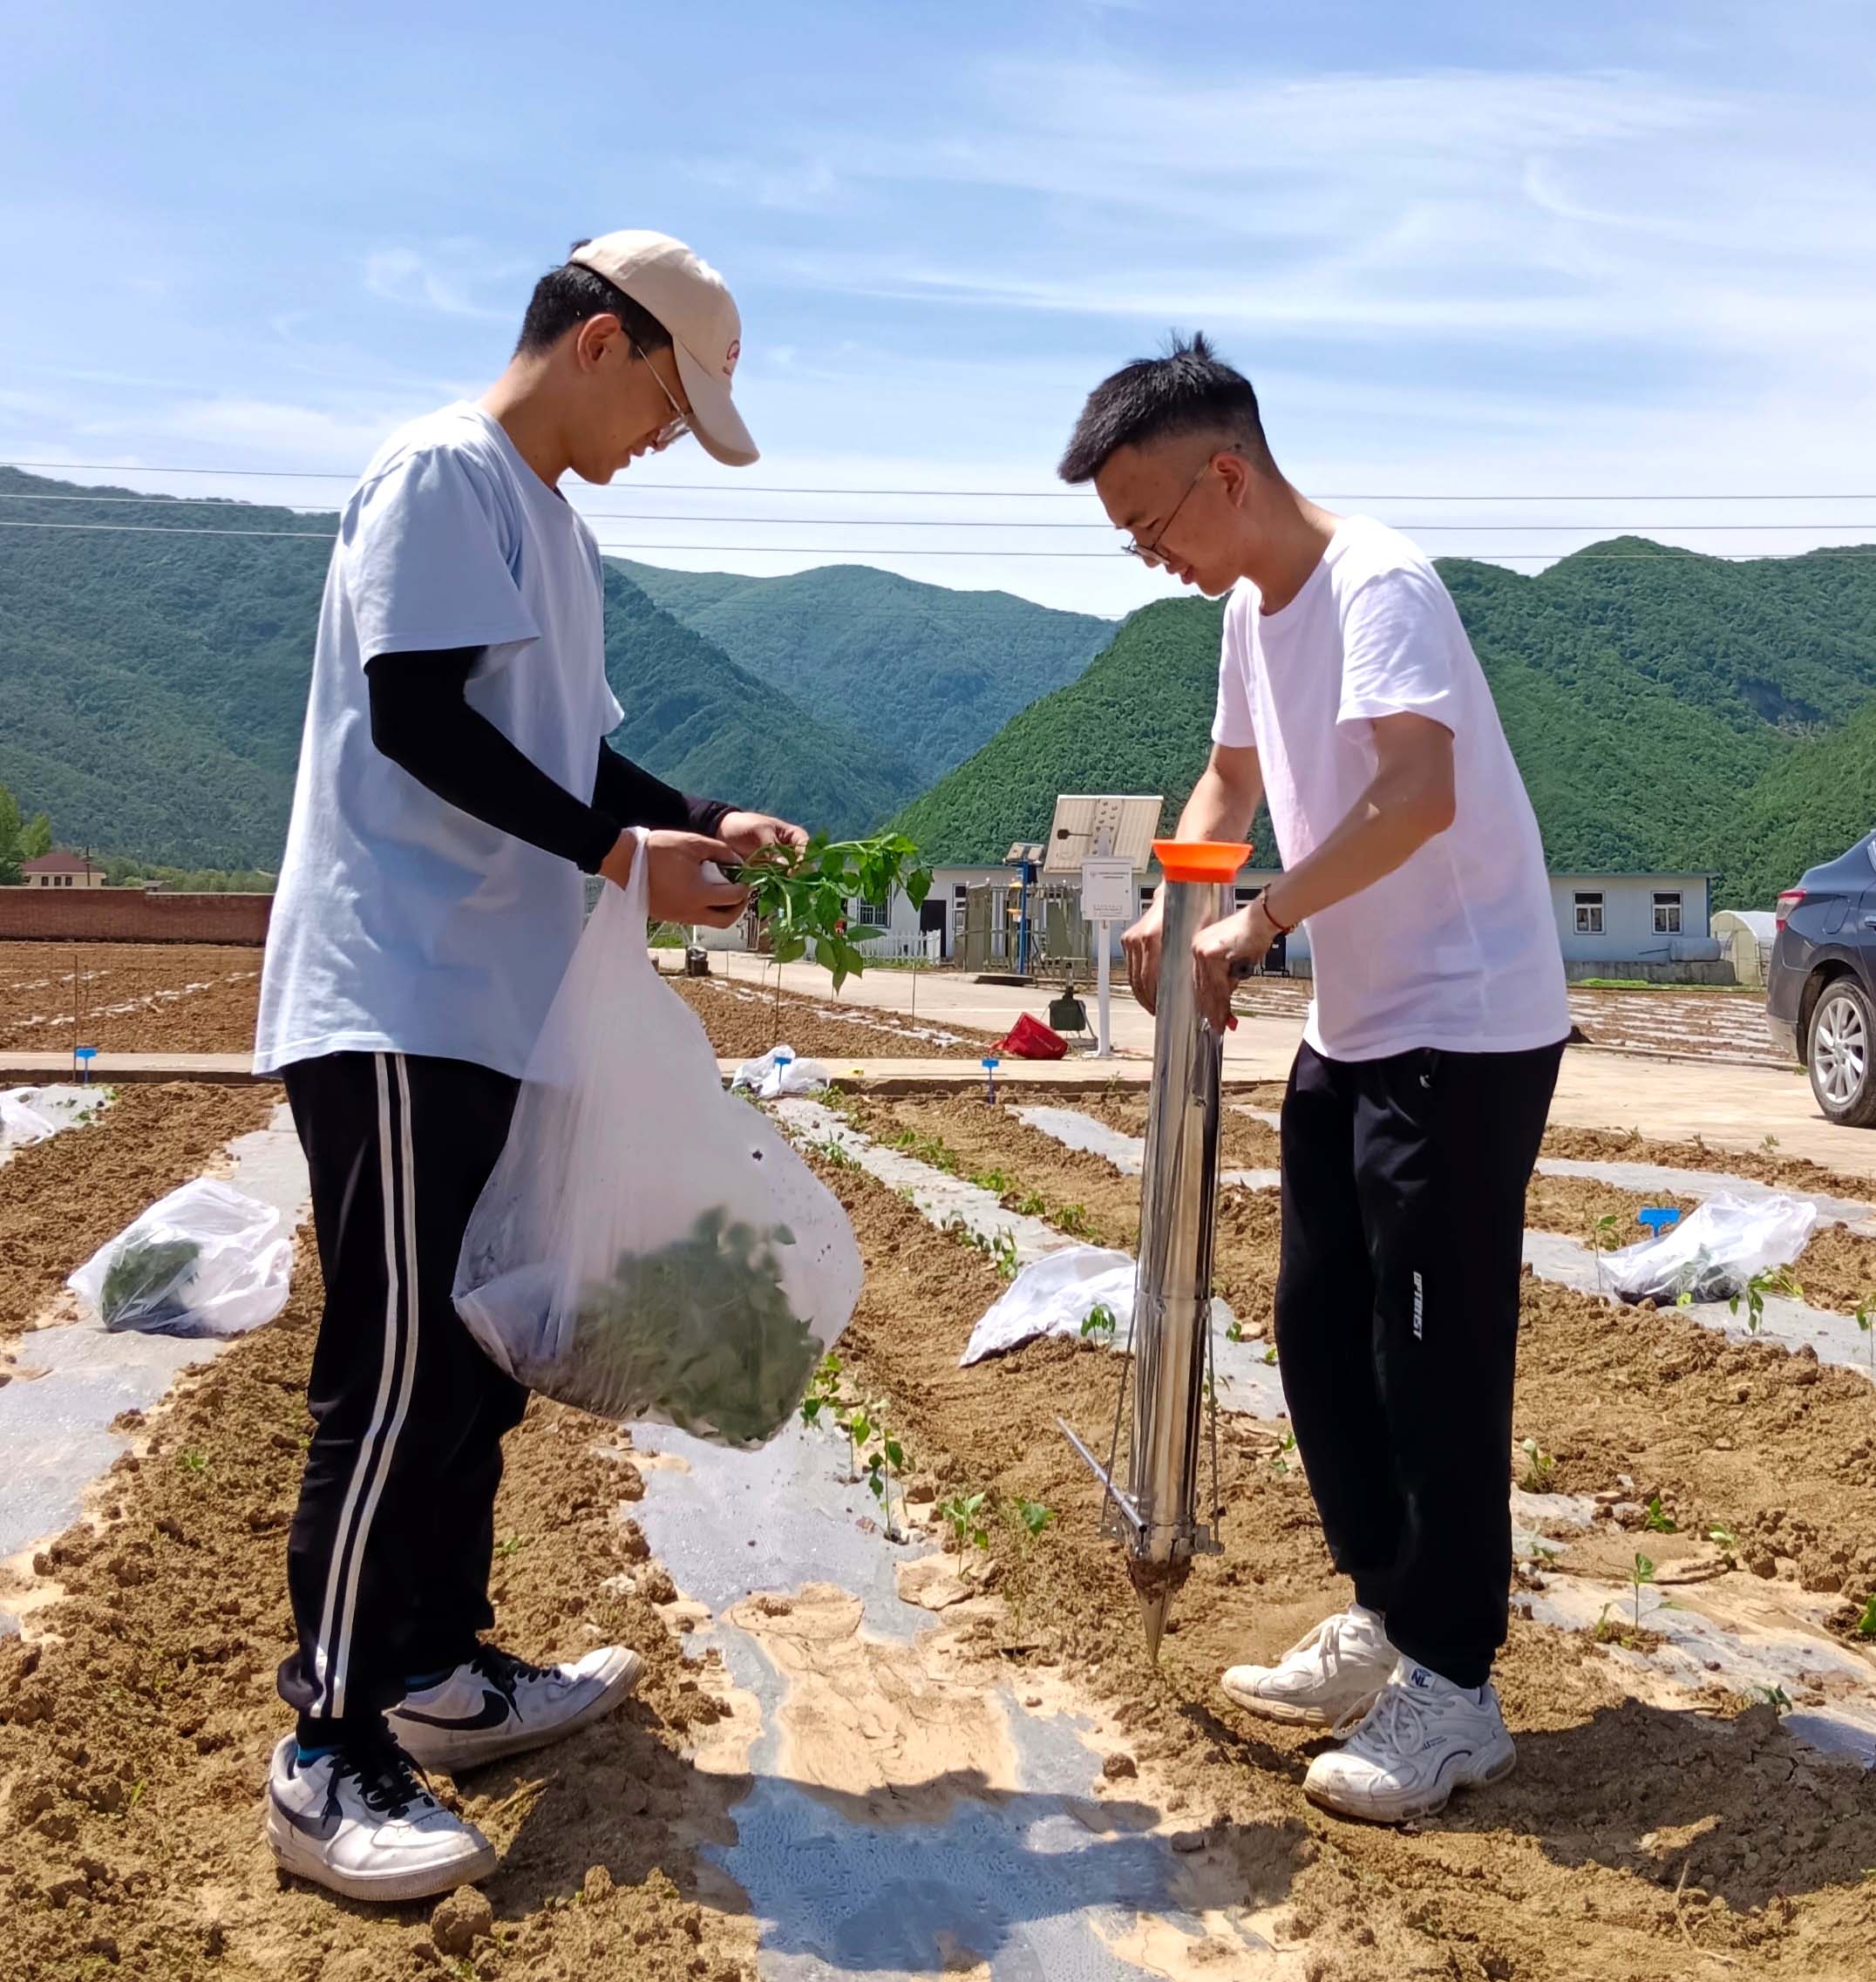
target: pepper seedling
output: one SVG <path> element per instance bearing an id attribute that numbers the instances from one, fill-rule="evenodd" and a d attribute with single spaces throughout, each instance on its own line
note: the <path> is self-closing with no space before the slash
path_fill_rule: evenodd
<path id="1" fill-rule="evenodd" d="M 1116 1332 L 1117 1320 L 1111 1310 L 1103 1304 L 1096 1304 L 1090 1311 L 1080 1325 L 1080 1334 L 1083 1340 L 1101 1340 L 1111 1345 Z"/>
<path id="2" fill-rule="evenodd" d="M 1852 1627 L 1857 1636 L 1867 1639 L 1876 1639 L 1876 1593 L 1873 1593 L 1867 1600 L 1861 1614 Z"/>
<path id="3" fill-rule="evenodd" d="M 1655 1565 L 1650 1558 L 1638 1551 L 1635 1555 L 1632 1579 L 1635 1628 L 1638 1633 L 1642 1627 L 1640 1603 L 1642 1591 L 1644 1585 L 1653 1584 L 1655 1579 Z"/>
<path id="4" fill-rule="evenodd" d="M 808 956 L 829 970 L 837 992 L 847 978 L 865 970 L 865 956 L 846 933 L 850 905 L 857 901 L 876 908 L 888 906 L 895 893 L 903 893 L 915 909 L 922 906 L 932 885 L 932 871 L 921 861 L 915 844 L 902 835 L 887 834 L 863 840 L 833 841 L 817 834 L 805 848 L 771 846 L 741 866 L 733 878 L 749 888 L 751 906 L 771 930 L 771 953 L 778 965 Z"/>
<path id="5" fill-rule="evenodd" d="M 1651 1497 L 1647 1504 L 1642 1525 L 1645 1531 L 1669 1534 L 1677 1533 L 1677 1525 L 1663 1510 L 1661 1496 L 1657 1493 Z"/>
<path id="6" fill-rule="evenodd" d="M 939 1504 L 936 1513 L 949 1527 L 961 1568 L 966 1543 L 982 1550 L 989 1549 L 989 1533 L 979 1523 L 986 1495 L 981 1490 L 969 1496 L 955 1495 Z"/>
<path id="7" fill-rule="evenodd" d="M 821 1360 L 799 1408 L 803 1423 L 811 1429 L 818 1422 L 824 1408 L 838 1402 L 842 1365 L 839 1357 L 830 1352 Z"/>
<path id="8" fill-rule="evenodd" d="M 1603 1288 L 1603 1279 L 1601 1260 L 1603 1252 L 1615 1244 L 1620 1220 L 1617 1214 L 1609 1212 L 1596 1218 L 1589 1225 L 1587 1234 L 1591 1250 L 1595 1259 L 1599 1292 Z"/>
<path id="9" fill-rule="evenodd" d="M 1555 1468 L 1554 1456 L 1542 1451 L 1535 1437 L 1526 1437 L 1519 1446 L 1526 1461 L 1525 1470 L 1519 1482 L 1522 1490 L 1533 1493 L 1546 1493 L 1551 1490 Z"/>
<path id="10" fill-rule="evenodd" d="M 1802 1299 L 1803 1290 L 1787 1266 L 1757 1273 L 1749 1279 L 1742 1294 L 1734 1294 L 1729 1300 L 1729 1311 L 1737 1318 L 1743 1299 L 1746 1304 L 1749 1332 L 1756 1336 L 1761 1327 L 1767 1293 L 1783 1294 L 1796 1299 Z"/>
<path id="11" fill-rule="evenodd" d="M 899 1481 L 901 1508 L 905 1501 L 902 1477 L 907 1455 L 899 1436 L 881 1422 L 876 1429 L 880 1446 L 867 1457 L 866 1476 L 868 1488 L 885 1512 L 887 1539 L 903 1538 L 903 1530 L 894 1526 L 892 1492 L 894 1482 Z"/>
<path id="12" fill-rule="evenodd" d="M 1033 1542 L 1055 1518 L 1054 1511 L 1043 1503 L 1018 1498 L 1016 1503 L 1016 1511 L 1021 1526 L 1030 1541 Z"/>

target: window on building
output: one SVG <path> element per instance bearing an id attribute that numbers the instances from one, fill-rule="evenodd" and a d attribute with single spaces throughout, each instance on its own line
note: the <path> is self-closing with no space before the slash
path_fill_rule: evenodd
<path id="1" fill-rule="evenodd" d="M 1139 892 L 1139 902 L 1142 913 L 1151 906 L 1155 896 L 1156 891 L 1154 886 L 1147 886 L 1141 888 Z"/>
<path id="2" fill-rule="evenodd" d="M 1574 895 L 1574 932 L 1580 935 L 1601 934 L 1604 931 L 1604 894 L 1599 891 L 1577 891 Z"/>
<path id="3" fill-rule="evenodd" d="M 850 927 L 862 928 L 887 928 L 889 925 L 889 908 L 887 905 L 853 900 L 847 904 L 847 918 Z"/>
<path id="4" fill-rule="evenodd" d="M 1682 930 L 1682 896 L 1678 893 L 1656 892 L 1653 898 L 1653 930 L 1656 935 L 1679 935 Z"/>

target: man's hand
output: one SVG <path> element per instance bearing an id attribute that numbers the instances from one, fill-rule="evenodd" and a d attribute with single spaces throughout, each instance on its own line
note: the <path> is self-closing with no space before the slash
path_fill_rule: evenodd
<path id="1" fill-rule="evenodd" d="M 1161 961 L 1162 906 L 1157 895 L 1152 906 L 1123 934 L 1122 946 L 1130 986 L 1138 1002 L 1149 1014 L 1155 1012 Z"/>
<path id="2" fill-rule="evenodd" d="M 647 834 L 649 909 L 652 919 L 687 926 L 731 927 L 743 913 L 749 890 L 724 878 L 724 867 L 738 864 L 739 852 L 721 839 L 687 831 L 662 830 Z M 604 879 L 622 888 L 629 881 L 636 849 L 634 835 L 622 832 L 598 871 Z"/>
<path id="3" fill-rule="evenodd" d="M 804 828 L 772 816 L 745 811 L 732 811 L 725 814 L 718 826 L 718 837 L 740 859 L 748 860 L 770 846 L 784 846 L 798 849 L 806 847 L 810 837 Z"/>
<path id="4" fill-rule="evenodd" d="M 1245 974 L 1261 961 L 1277 934 L 1260 898 L 1234 914 L 1202 930 L 1193 943 L 1195 998 L 1200 1015 L 1222 1035 L 1231 1022 L 1231 996 L 1234 983 L 1233 966 Z"/>

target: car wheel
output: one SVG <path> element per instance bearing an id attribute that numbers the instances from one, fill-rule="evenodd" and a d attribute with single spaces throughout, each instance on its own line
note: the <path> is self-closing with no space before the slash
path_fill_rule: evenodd
<path id="1" fill-rule="evenodd" d="M 1876 1011 L 1856 980 L 1845 977 L 1832 981 L 1819 997 L 1812 1015 L 1807 1043 L 1806 1060 L 1814 1096 L 1824 1113 L 1832 1121 L 1855 1126 L 1876 1124 Z"/>

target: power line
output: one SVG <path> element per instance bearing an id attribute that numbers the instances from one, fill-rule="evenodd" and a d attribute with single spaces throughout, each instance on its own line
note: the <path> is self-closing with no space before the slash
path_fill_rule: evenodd
<path id="1" fill-rule="evenodd" d="M 1037 522 L 1018 520 L 758 515 L 735 516 L 588 510 L 575 506 L 582 519 L 642 523 L 706 523 L 713 526 L 1004 530 L 1108 531 L 1115 527 L 1108 522 Z M 1494 533 L 1598 531 L 1725 532 L 1743 530 L 1794 533 L 1876 529 L 1876 517 L 1848 520 L 1688 522 L 1673 521 L 1594 521 L 1577 519 L 1545 523 L 1438 522 L 1428 519 L 1399 522 L 1394 528 L 1424 533 L 1483 532 Z M 223 512 L 237 506 L 228 499 L 139 496 L 41 495 L 19 492 L 0 492 L 0 500 L 167 506 L 209 506 Z"/>
<path id="2" fill-rule="evenodd" d="M 1373 502 L 1463 501 L 1472 502 L 1823 501 L 1876 502 L 1876 494 L 1843 492 L 1770 492 L 1761 491 L 1726 493 L 1706 491 L 1678 494 L 1629 492 L 1529 494 L 1425 492 L 1392 494 L 1354 492 L 1325 492 L 1322 499 Z M 699 496 L 746 492 L 878 497 L 1093 500 L 1091 490 L 904 489 L 877 486 L 796 486 L 738 482 L 706 485 L 644 481 L 614 492 L 629 494 L 638 490 L 683 492 Z M 91 463 L 0 460 L 0 466 L 43 471 L 153 473 L 256 479 L 318 479 L 357 482 L 358 472 L 198 467 L 129 463 Z"/>
<path id="3" fill-rule="evenodd" d="M 1118 547 L 1102 551 L 1003 550 L 867 546 L 635 543 L 601 541 L 597 547 L 609 553 L 671 552 L 724 556 L 778 555 L 822 557 L 969 557 L 989 559 L 1110 560 L 1125 553 Z M 194 537 L 282 538 L 330 543 L 336 540 L 334 533 L 244 528 L 101 523 L 64 523 L 0 519 L 0 529 L 149 534 L 183 534 Z M 1450 552 L 1447 557 L 1478 561 L 1553 561 L 1571 556 L 1582 562 L 1658 561 L 1648 553 L 1543 552 L 1513 553 L 1492 550 L 1481 553 Z M 1764 561 L 1812 553 L 1701 553 L 1716 561 Z M 1843 558 L 1876 557 L 1876 546 L 1821 546 Z"/>

